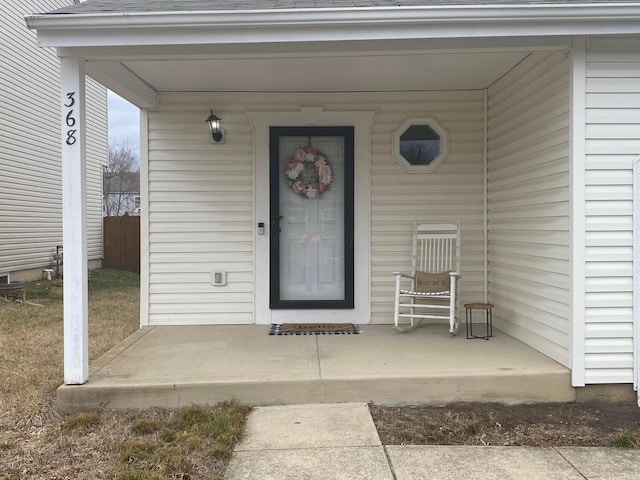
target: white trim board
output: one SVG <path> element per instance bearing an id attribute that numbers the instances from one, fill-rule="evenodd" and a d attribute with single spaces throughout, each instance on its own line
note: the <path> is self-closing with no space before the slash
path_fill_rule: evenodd
<path id="1" fill-rule="evenodd" d="M 310 42 L 321 41 L 393 39 L 505 36 L 597 34 L 632 34 L 640 32 L 640 6 L 636 3 L 595 2 L 579 4 L 470 5 L 398 7 L 238 10 L 157 12 L 94 13 L 67 15 L 37 14 L 24 17 L 29 29 L 38 29 L 38 41 L 41 46 L 62 47 L 66 46 L 153 45 L 173 44 L 180 45 L 305 41 Z"/>
<path id="2" fill-rule="evenodd" d="M 358 234 L 355 240 L 354 257 L 354 309 L 340 310 L 297 310 L 279 311 L 279 318 L 287 317 L 296 322 L 311 322 L 326 321 L 365 324 L 370 322 L 370 182 L 371 128 L 376 111 L 348 111 L 344 112 L 324 111 L 324 107 L 301 107 L 299 111 L 285 112 L 246 112 L 253 128 L 254 154 L 254 183 L 255 187 L 254 208 L 254 232 L 254 317 L 257 324 L 272 324 L 272 312 L 269 308 L 269 163 L 269 126 L 354 126 L 354 229 Z M 257 235 L 257 223 L 265 223 L 265 235 Z"/>
<path id="3" fill-rule="evenodd" d="M 149 180 L 149 130 L 148 111 L 141 108 L 139 120 L 140 118 L 140 190 L 141 202 L 140 223 L 140 277 L 141 281 L 140 290 L 140 327 L 149 326 L 150 296 L 150 232 L 149 213 L 150 209 Z"/>
<path id="4" fill-rule="evenodd" d="M 633 264 L 633 308 L 634 330 L 634 387 L 638 393 L 638 405 L 640 408 L 640 288 L 637 287 L 640 280 L 640 215 L 637 210 L 640 208 L 640 156 L 633 162 Z"/>

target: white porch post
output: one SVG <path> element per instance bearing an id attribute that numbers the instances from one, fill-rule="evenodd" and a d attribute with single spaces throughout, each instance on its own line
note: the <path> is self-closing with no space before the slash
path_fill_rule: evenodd
<path id="1" fill-rule="evenodd" d="M 86 201 L 85 136 L 85 81 L 84 60 L 76 58 L 61 58 L 61 119 L 63 222 L 64 272 L 64 384 L 84 384 L 88 379 L 88 307 Z"/>
<path id="2" fill-rule="evenodd" d="M 572 387 L 585 387 L 586 373 L 585 365 L 586 293 L 586 242 L 585 238 L 586 226 L 586 192 L 585 188 L 586 180 L 586 155 L 585 151 L 586 135 L 586 37 L 577 35 L 573 40 L 573 47 L 571 53 L 571 111 L 570 130 L 571 200 L 572 204 L 571 211 L 571 316 L 572 326 L 571 351 L 571 365 Z"/>

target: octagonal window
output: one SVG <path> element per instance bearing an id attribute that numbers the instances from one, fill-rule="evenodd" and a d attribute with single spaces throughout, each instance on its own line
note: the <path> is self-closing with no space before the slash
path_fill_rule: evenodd
<path id="1" fill-rule="evenodd" d="M 424 118 L 422 119 L 410 119 L 403 123 L 394 133 L 394 157 L 402 167 L 409 172 L 433 172 L 446 158 L 448 154 L 448 134 L 433 118 Z"/>

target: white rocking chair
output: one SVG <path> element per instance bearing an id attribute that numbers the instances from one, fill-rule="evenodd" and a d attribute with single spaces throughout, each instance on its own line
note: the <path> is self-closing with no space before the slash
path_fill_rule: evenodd
<path id="1" fill-rule="evenodd" d="M 449 332 L 453 335 L 457 334 L 459 323 L 457 319 L 457 283 L 460 277 L 460 224 L 420 224 L 416 222 L 414 228 L 412 270 L 411 275 L 393 271 L 396 279 L 394 321 L 395 329 L 405 333 L 416 328 L 425 320 L 446 320 L 449 324 Z M 407 326 L 400 325 L 400 318 L 409 318 L 411 323 Z"/>

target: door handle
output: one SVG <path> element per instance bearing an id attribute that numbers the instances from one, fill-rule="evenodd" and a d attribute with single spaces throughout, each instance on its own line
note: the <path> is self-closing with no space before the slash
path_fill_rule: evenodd
<path id="1" fill-rule="evenodd" d="M 285 217 L 281 215 L 280 215 L 278 219 L 273 219 L 271 220 L 272 228 L 273 229 L 271 229 L 273 233 L 277 234 L 281 232 L 280 225 L 280 221 L 284 219 Z"/>

